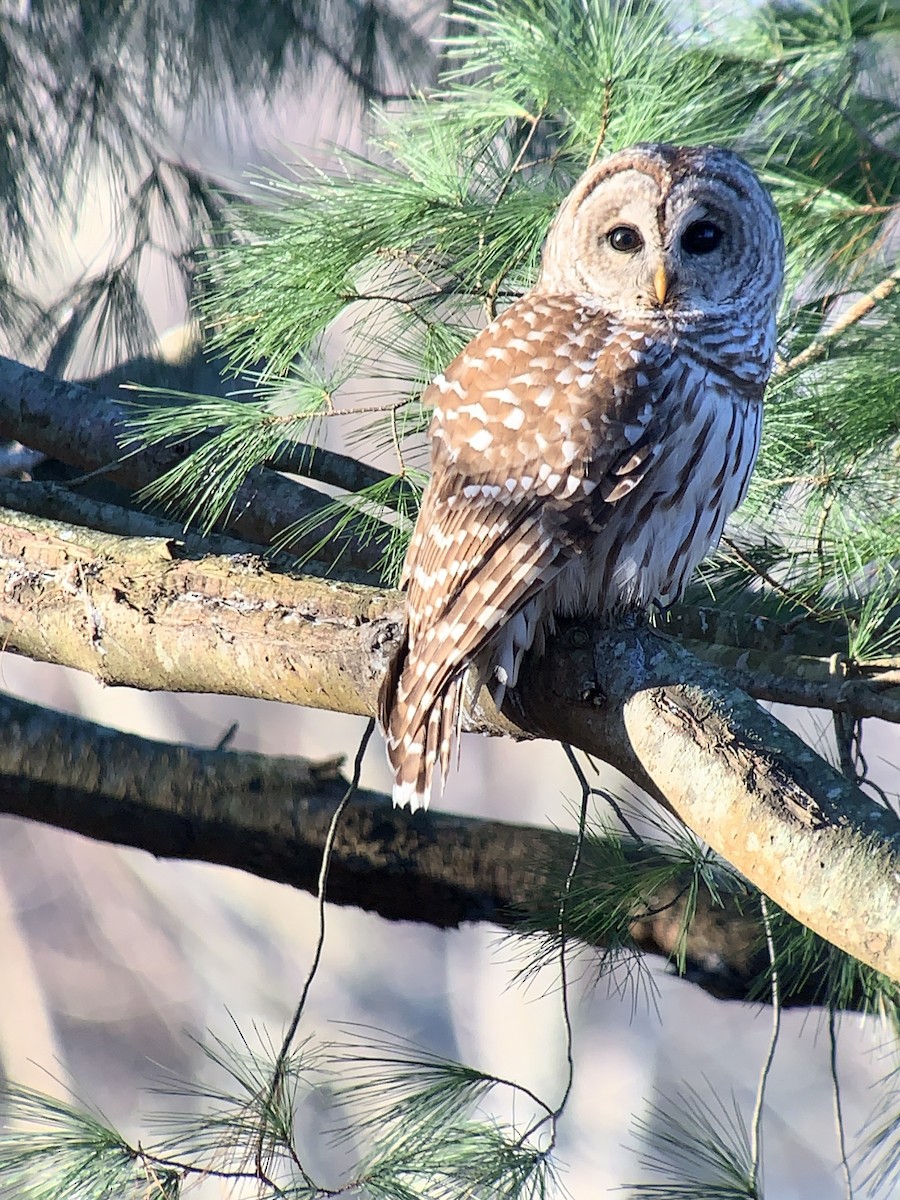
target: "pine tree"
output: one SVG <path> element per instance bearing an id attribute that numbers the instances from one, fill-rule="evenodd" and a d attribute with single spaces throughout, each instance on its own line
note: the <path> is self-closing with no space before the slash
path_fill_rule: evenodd
<path id="1" fill-rule="evenodd" d="M 110 509 L 21 485 L 3 495 L 24 582 L 7 591 L 2 628 L 11 648 L 138 686 L 253 694 L 369 714 L 401 602 L 392 591 L 424 479 L 424 384 L 533 279 L 542 238 L 560 198 L 589 161 L 637 141 L 722 142 L 745 154 L 774 194 L 784 222 L 789 257 L 776 374 L 768 396 L 764 444 L 750 496 L 694 587 L 658 630 L 578 628 L 527 669 L 534 701 L 502 716 L 479 704 L 470 728 L 557 737 L 616 764 L 681 820 L 649 803 L 639 818 L 608 796 L 616 824 L 590 815 L 599 794 L 576 753 L 568 751 L 582 800 L 579 836 L 542 835 L 543 856 L 499 919 L 527 938 L 531 964 L 557 963 L 567 1036 L 568 1086 L 554 1105 L 516 1085 L 394 1039 L 358 1034 L 332 1044 L 304 1027 L 305 991 L 285 1042 L 207 1046 L 224 1084 L 201 1093 L 202 1114 L 133 1145 L 96 1117 L 10 1085 L 9 1112 L 26 1126 L 0 1138 L 0 1196 L 174 1196 L 204 1172 L 271 1197 L 547 1197 L 565 1194 L 554 1151 L 578 1059 L 568 1006 L 568 967 L 576 945 L 601 947 L 601 975 L 650 947 L 709 990 L 725 989 L 733 969 L 742 993 L 772 1005 L 774 1054 L 784 1004 L 822 1004 L 833 1041 L 840 1009 L 880 1012 L 892 1035 L 897 1016 L 898 816 L 868 774 L 862 739 L 866 719 L 900 720 L 900 441 L 897 226 L 900 173 L 900 20 L 893 5 L 860 0 L 755 5 L 732 17 L 683 14 L 649 0 L 516 0 L 455 6 L 437 90 L 378 110 L 367 157 L 345 156 L 333 174 L 303 168 L 257 180 L 252 202 L 234 207 L 203 259 L 202 317 L 214 348 L 253 388 L 228 397 L 150 395 L 129 411 L 6 361 L 0 433 L 107 476 L 139 496 L 145 510 Z M 208 821 L 215 790 L 307 788 L 310 838 L 325 864 L 294 877 L 319 891 L 323 954 L 326 876 L 344 898 L 364 857 L 366 800 L 351 781 L 330 822 L 312 817 L 316 797 L 340 798 L 344 783 L 238 755 L 174 755 L 121 738 L 108 751 L 135 763 L 128 799 L 160 814 L 159 778 L 181 804 L 177 776 L 211 780 L 193 816 Z M 659 1102 L 642 1128 L 652 1180 L 632 1187 L 634 1197 L 761 1197 L 761 1126 L 770 1055 L 750 1114 L 693 1086 Z M 294 1103 L 312 1087 L 327 1091 L 360 1159 L 339 1186 L 310 1176 L 294 1130 Z M 22 812 L 158 849 L 166 834 L 128 831 L 95 782 L 96 813 L 59 814 L 60 767 L 19 758 Z M 890 1193 L 900 1165 L 895 1097 L 868 1129 L 855 1184 Z M 758 699 L 820 708 L 831 715 L 837 771 L 761 708 Z M 758 942 L 740 963 L 703 960 L 704 919 L 721 919 Z M 82 564 L 43 572 L 40 613 L 26 572 L 49 533 L 82 547 Z M 260 870 L 238 813 L 209 856 Z M 215 662 L 215 642 L 240 608 L 241 661 Z M 471 827 L 434 817 L 433 838 L 456 848 L 459 873 Z M 426 918 L 445 925 L 472 914 L 459 899 L 451 916 L 445 879 Z M 603 710 L 578 693 L 595 660 L 605 662 Z M 496 1096 L 511 1091 L 525 1115 L 515 1127 L 489 1115 Z M 98 774 L 87 749 L 65 762 L 66 787 Z M 333 426 L 362 448 L 359 461 L 319 445 Z M 9 707 L 10 747 L 27 747 L 30 713 Z M 184 623 L 175 609 L 188 590 L 216 620 Z M 73 606 L 82 602 L 88 561 L 93 625 L 73 631 Z M 272 633 L 271 612 L 304 612 L 308 628 Z M 361 830 L 342 847 L 335 832 L 346 811 L 363 814 Z M 398 840 L 415 827 L 407 816 L 373 811 Z M 90 732 L 74 721 L 64 726 L 69 746 L 90 745 Z M 375 904 L 394 917 L 401 902 L 387 885 Z M 282 848 L 295 836 L 273 825 L 266 834 Z M 665 946 L 658 915 L 679 917 Z M 134 615 L 152 612 L 153 633 Z"/>

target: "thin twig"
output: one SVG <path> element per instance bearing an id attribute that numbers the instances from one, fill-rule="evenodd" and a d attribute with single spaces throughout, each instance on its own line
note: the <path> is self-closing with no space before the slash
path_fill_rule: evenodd
<path id="1" fill-rule="evenodd" d="M 760 1196 L 758 1186 L 761 1156 L 762 1130 L 762 1118 L 766 1087 L 772 1066 L 780 1032 L 781 1014 L 779 980 L 771 921 L 766 896 L 760 892 L 760 907 L 770 965 L 770 986 L 772 1013 L 772 1029 L 767 1052 L 760 1074 L 751 1126 L 751 1162 L 748 1180 L 748 1193 L 756 1198 Z"/>
<path id="2" fill-rule="evenodd" d="M 313 958 L 294 1015 L 284 1039 L 276 1064 L 276 1071 L 281 1070 L 287 1057 L 305 1007 L 306 1001 L 320 962 L 325 940 L 326 886 L 337 829 L 346 808 L 359 785 L 363 757 L 375 726 L 375 719 L 370 717 L 360 742 L 354 762 L 353 776 L 332 817 L 324 844 L 317 890 L 317 900 L 319 924 L 319 932 Z"/>
<path id="3" fill-rule="evenodd" d="M 573 854 L 564 885 L 559 897 L 558 918 L 559 952 L 558 956 L 562 1012 L 565 1034 L 566 1082 L 560 1102 L 549 1114 L 537 1120 L 520 1139 L 520 1144 L 529 1140 L 547 1123 L 550 1127 L 550 1140 L 543 1152 L 544 1156 L 550 1155 L 557 1142 L 558 1123 L 567 1105 L 574 1083 L 575 1068 L 573 1042 L 573 1031 L 569 1001 L 568 969 L 566 960 L 568 904 L 575 875 L 580 864 L 585 839 L 588 807 L 592 791 L 574 756 L 571 746 L 563 745 L 564 750 L 578 777 L 582 791 L 578 826 Z"/>
<path id="4" fill-rule="evenodd" d="M 835 502 L 835 493 L 831 492 L 825 496 L 814 539 L 815 547 L 815 552 L 820 564 L 820 572 L 823 576 L 826 570 L 824 537 L 826 526 Z"/>
<path id="5" fill-rule="evenodd" d="M 836 1018 L 835 1009 L 829 1006 L 829 1024 L 830 1067 L 836 1131 L 837 1132 L 841 1166 L 844 1177 L 847 1200 L 853 1200 L 854 1194 L 852 1179 L 847 1152 L 837 1061 L 837 1039 Z"/>
<path id="6" fill-rule="evenodd" d="M 403 456 L 402 439 L 398 426 L 397 417 L 398 409 L 392 409 L 390 416 L 390 427 L 392 444 L 397 457 L 400 476 L 404 476 L 406 471 L 406 464 Z"/>
<path id="7" fill-rule="evenodd" d="M 563 748 L 583 790 L 587 789 L 590 796 L 594 796 L 602 800 L 613 810 L 614 814 L 636 845 L 644 845 L 644 840 L 629 821 L 614 795 L 608 790 L 592 786 L 587 779 L 586 775 L 575 757 L 571 746 L 564 745 Z M 599 775 L 599 770 L 596 764 L 588 758 L 595 772 Z"/>
<path id="8" fill-rule="evenodd" d="M 537 127 L 544 114 L 544 110 L 542 109 L 535 115 L 528 114 L 525 118 L 529 125 L 529 130 L 505 179 L 492 203 L 492 209 L 496 209 L 507 192 L 513 177 L 518 171 L 535 135 Z"/>
<path id="9" fill-rule="evenodd" d="M 177 1172 L 186 1176 L 191 1175 L 203 1178 L 217 1179 L 233 1183 L 246 1182 L 263 1184 L 272 1189 L 275 1195 L 283 1195 L 282 1189 L 264 1174 L 253 1171 L 218 1169 L 208 1166 L 201 1166 L 178 1159 L 156 1154 L 146 1150 L 138 1143 L 132 1151 L 133 1156 L 150 1172 L 155 1168 Z M 167 1194 L 160 1188 L 157 1194 L 162 1197 Z"/>
<path id="10" fill-rule="evenodd" d="M 804 609 L 808 614 L 818 619 L 822 619 L 823 614 L 794 594 L 770 574 L 756 564 L 744 554 L 731 537 L 723 536 L 720 542 L 728 547 L 741 564 L 753 574 L 764 582 L 782 597 Z"/>
<path id="11" fill-rule="evenodd" d="M 345 303 L 366 302 L 395 303 L 407 308 L 413 308 L 417 304 L 434 300 L 439 297 L 459 294 L 461 290 L 460 286 L 456 283 L 451 287 L 441 287 L 434 286 L 432 291 L 409 296 L 387 293 L 353 291 L 344 294 L 340 297 Z"/>
<path id="12" fill-rule="evenodd" d="M 561 998 L 566 1036 L 567 1081 L 560 1103 L 554 1113 L 553 1128 L 553 1142 L 556 1136 L 556 1125 L 570 1096 L 574 1080 L 573 1034 L 569 1005 L 566 955 L 568 906 L 575 875 L 580 864 L 586 834 L 587 812 L 591 794 L 591 789 L 582 785 L 582 795 L 574 851 L 560 899 L 558 915 L 560 946 L 559 960 L 560 968 Z M 574 751 L 567 744 L 564 749 L 570 761 L 574 762 Z"/>
<path id="13" fill-rule="evenodd" d="M 891 295 L 900 281 L 900 269 L 893 272 L 847 309 L 826 332 L 809 344 L 805 349 L 789 360 L 778 365 L 775 374 L 778 378 L 782 378 L 824 357 L 835 340 L 850 327 L 857 323 L 881 302 Z"/>
<path id="14" fill-rule="evenodd" d="M 611 114 L 611 103 L 613 83 L 612 79 L 606 77 L 604 84 L 603 107 L 599 132 L 587 164 L 588 168 L 593 166 L 605 141 Z"/>
<path id="15" fill-rule="evenodd" d="M 363 406 L 342 408 L 335 408 L 332 412 L 319 414 L 323 416 L 355 416 L 363 414 L 394 412 L 412 403 L 414 398 L 409 395 L 398 400 L 377 404 Z"/>
<path id="16" fill-rule="evenodd" d="M 266 1110 L 270 1107 L 279 1089 L 283 1084 L 286 1065 L 294 1038 L 300 1023 L 311 987 L 319 967 L 324 947 L 326 926 L 326 889 L 337 829 L 347 807 L 358 787 L 364 755 L 375 726 L 375 719 L 370 717 L 356 753 L 352 778 L 333 814 L 324 843 L 317 887 L 318 935 L 312 961 L 303 985 L 300 997 L 277 1058 L 267 1097 Z M 256 1150 L 256 1164 L 258 1172 L 262 1175 L 264 1169 L 262 1164 L 265 1130 L 261 1129 Z M 295 1159 L 306 1183 L 314 1186 L 299 1162 Z"/>

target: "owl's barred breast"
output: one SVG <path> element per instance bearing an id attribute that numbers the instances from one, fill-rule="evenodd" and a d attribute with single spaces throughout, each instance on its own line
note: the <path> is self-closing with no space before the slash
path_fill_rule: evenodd
<path id="1" fill-rule="evenodd" d="M 661 321 L 626 324 L 586 298 L 547 296 L 521 301 L 484 331 L 435 385 L 438 394 L 432 430 L 434 456 L 459 481 L 464 501 L 512 510 L 529 489 L 541 498 L 538 531 L 543 542 L 568 548 L 535 573 L 535 594 L 516 610 L 507 609 L 504 622 L 477 655 L 480 674 L 499 704 L 517 680 L 521 661 L 532 645 L 541 652 L 558 616 L 610 617 L 624 611 L 674 603 L 706 552 L 719 542 L 726 519 L 744 498 L 760 443 L 762 387 L 758 380 L 738 379 L 732 369 L 733 329 L 720 342 L 726 360 L 721 366 L 709 358 L 710 337 L 704 337 L 703 354 L 692 354 L 693 322 Z M 479 621 L 492 612 L 492 587 L 486 578 Z M 745 344 L 741 363 L 745 372 L 756 348 Z M 481 530 L 488 540 L 499 532 L 496 521 Z M 528 348 L 527 370 L 513 371 Z M 443 502 L 450 509 L 461 502 L 450 492 Z M 434 581 L 422 570 L 417 580 L 427 588 Z M 468 390 L 461 389 L 459 376 L 468 378 Z M 473 375 L 481 377 L 473 397 Z"/>

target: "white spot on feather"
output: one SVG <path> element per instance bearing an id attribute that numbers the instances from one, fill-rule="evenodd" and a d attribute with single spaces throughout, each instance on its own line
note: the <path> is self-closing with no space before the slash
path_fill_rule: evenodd
<path id="1" fill-rule="evenodd" d="M 484 428 L 475 433 L 469 440 L 469 444 L 472 449 L 479 453 L 485 451 L 491 444 L 493 440 L 493 435 L 488 429 Z"/>
<path id="2" fill-rule="evenodd" d="M 519 401 L 518 396 L 510 388 L 506 388 L 489 390 L 484 393 L 485 398 L 495 399 L 502 403 L 518 405 Z M 530 376 L 520 376 L 511 382 L 525 381 L 527 385 L 530 381 Z"/>

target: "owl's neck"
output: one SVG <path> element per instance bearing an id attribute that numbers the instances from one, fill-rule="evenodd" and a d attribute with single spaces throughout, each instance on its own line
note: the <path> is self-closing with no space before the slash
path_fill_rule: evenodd
<path id="1" fill-rule="evenodd" d="M 689 355 L 707 371 L 720 374 L 730 382 L 762 386 L 770 375 L 776 347 L 776 322 L 768 310 L 750 303 L 742 306 L 730 302 L 711 310 L 699 310 L 680 308 L 610 310 L 608 304 L 595 297 L 584 295 L 569 298 L 589 323 L 593 316 L 606 322 L 611 332 L 640 330 L 651 343 L 669 348 L 673 353 Z"/>

